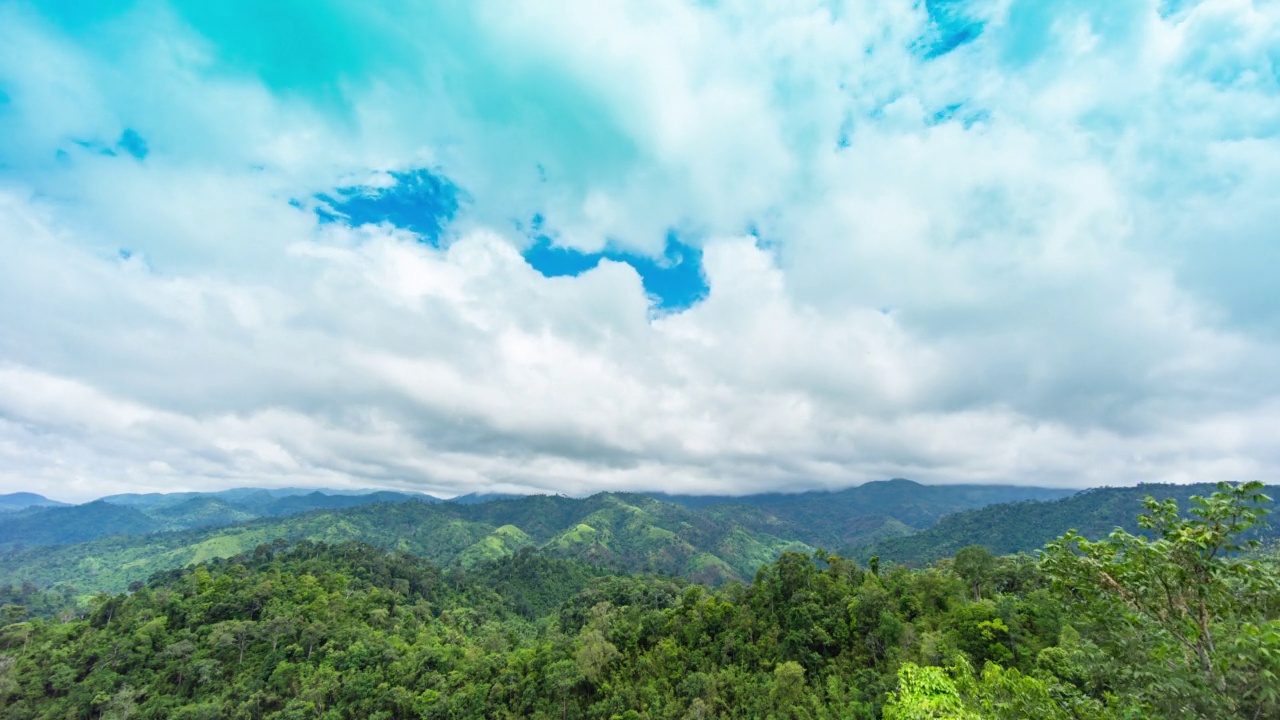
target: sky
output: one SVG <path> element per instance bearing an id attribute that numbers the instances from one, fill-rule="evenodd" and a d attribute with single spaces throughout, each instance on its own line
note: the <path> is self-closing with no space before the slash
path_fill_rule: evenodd
<path id="1" fill-rule="evenodd" d="M 896 476 L 927 482 L 1083 486 L 1280 478 L 1280 3 L 1275 0 L 883 0 L 594 0 L 437 2 L 330 0 L 0 0 L 0 488 L 80 501 L 110 493 L 282 486 L 403 489 L 433 493 L 643 490 L 725 494 L 843 487 Z"/>

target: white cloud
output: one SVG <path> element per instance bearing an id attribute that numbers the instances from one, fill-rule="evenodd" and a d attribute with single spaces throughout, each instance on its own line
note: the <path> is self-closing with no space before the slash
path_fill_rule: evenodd
<path id="1" fill-rule="evenodd" d="M 988 25 L 979 40 L 930 62 L 911 49 L 928 25 L 923 7 L 903 1 L 863 8 L 824 3 L 726 3 L 714 8 L 671 2 L 477 5 L 473 54 L 391 38 L 419 69 L 342 78 L 339 109 L 226 68 L 216 38 L 196 38 L 178 13 L 135 11 L 112 25 L 122 37 L 146 38 L 123 52 L 83 42 L 16 6 L 0 6 L 0 158 L 0 484 L 78 499 L 117 490 L 285 484 L 406 487 L 446 493 L 473 489 L 739 491 L 841 485 L 897 475 L 927 480 L 1074 484 L 1276 477 L 1280 411 L 1273 229 L 1280 225 L 1280 115 L 1275 67 L 1280 20 L 1275 4 L 1211 0 L 1165 19 L 1151 2 L 1113 17 L 1061 3 L 1049 18 L 1027 19 L 1022 2 L 975 4 Z M 475 198 L 440 251 L 395 228 L 322 225 L 287 201 L 384 170 L 438 163 Z M 632 267 L 609 261 L 577 277 L 544 278 L 524 262 L 510 222 L 543 211 L 562 242 L 591 250 L 613 241 L 656 253 L 669 226 L 700 230 L 709 297 L 686 311 L 655 317 Z M 145 161 L 105 156 L 75 141 L 111 142 L 135 126 L 153 149 Z M 450 71 L 472 62 L 492 88 L 448 83 Z M 767 243 L 740 236 L 754 222 Z"/>

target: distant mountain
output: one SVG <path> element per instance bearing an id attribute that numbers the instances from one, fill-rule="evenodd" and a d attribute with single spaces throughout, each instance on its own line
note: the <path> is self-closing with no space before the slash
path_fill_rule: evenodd
<path id="1" fill-rule="evenodd" d="M 186 492 L 176 492 L 174 493 L 130 493 L 110 495 L 99 498 L 96 502 L 103 502 L 114 505 L 122 505 L 141 508 L 145 508 L 177 503 L 205 495 L 212 495 L 212 493 Z"/>
<path id="2" fill-rule="evenodd" d="M 381 491 L 339 494 L 294 489 L 272 490 L 246 488 L 212 493 L 189 492 L 115 495 L 80 506 L 35 507 L 0 515 L 0 545 L 64 545 L 117 535 L 142 535 L 150 533 L 232 525 L 260 518 L 282 517 L 319 510 L 335 510 L 375 504 L 408 502 L 439 503 L 439 499 L 428 495 Z"/>
<path id="3" fill-rule="evenodd" d="M 416 502 L 365 505 L 346 509 L 318 511 L 277 518 L 261 518 L 229 526 L 152 534 L 145 537 L 104 537 L 75 545 L 34 547 L 0 556 L 0 585 L 30 581 L 42 586 L 66 582 L 84 592 L 102 589 L 117 590 L 161 570 L 248 551 L 278 539 L 335 542 L 359 540 L 381 547 L 413 553 L 442 564 L 474 565 L 513 554 L 522 547 L 538 547 L 555 556 L 581 560 L 597 566 L 678 575 L 712 583 L 750 578 L 761 563 L 769 562 L 785 551 L 813 552 L 806 544 L 751 531 L 735 523 L 640 495 L 602 494 L 583 499 L 537 496 L 468 505 Z M 128 511 L 137 509 L 98 503 L 103 506 Z"/>
<path id="4" fill-rule="evenodd" d="M 464 505 L 477 504 L 499 500 L 516 499 L 527 496 L 523 495 L 506 493 L 475 493 L 473 492 L 451 498 L 447 502 Z"/>
<path id="5" fill-rule="evenodd" d="M 839 491 L 815 491 L 792 494 L 772 493 L 739 497 L 707 496 L 651 495 L 656 498 L 731 519 L 756 531 L 799 540 L 811 545 L 833 550 L 881 538 L 907 534 L 931 526 L 941 518 L 952 513 L 993 504 L 1029 500 L 1050 500 L 1071 496 L 1075 490 L 1001 485 L 926 485 L 903 479 L 872 482 Z"/>
<path id="6" fill-rule="evenodd" d="M 76 543 L 111 535 L 143 535 L 165 528 L 164 523 L 154 519 L 135 508 L 96 501 L 82 505 L 40 508 L 11 517 L 0 516 L 0 546 L 65 544 Z"/>
<path id="7" fill-rule="evenodd" d="M 49 499 L 39 494 L 28 492 L 17 492 L 6 494 L 0 494 L 0 513 L 19 511 L 34 507 L 61 507 L 69 504 Z"/>
<path id="8" fill-rule="evenodd" d="M 358 494 L 328 494 L 318 491 L 306 494 L 283 497 L 259 508 L 259 514 L 267 516 L 282 516 L 317 510 L 334 510 L 381 503 L 398 503 L 405 502 L 440 503 L 439 499 L 428 495 L 403 493 L 388 491 L 380 491 Z"/>
<path id="9" fill-rule="evenodd" d="M 356 540 L 422 555 L 438 563 L 474 566 L 531 547 L 596 565 L 631 571 L 668 573 L 711 583 L 749 579 L 760 565 L 771 562 L 783 551 L 837 550 L 908 535 L 929 527 L 948 514 L 1003 501 L 1061 497 L 1070 491 L 1010 486 L 929 486 L 893 479 L 839 491 L 728 497 L 660 496 L 608 492 L 583 499 L 544 495 L 469 494 L 445 503 L 429 496 L 385 491 L 350 494 L 245 488 L 222 492 L 115 496 L 82 507 L 31 509 L 0 523 L 0 546 L 28 548 L 0 559 L 0 583 L 26 580 L 41 583 L 69 582 L 83 589 L 117 589 L 152 572 L 245 551 L 277 539 Z M 92 520 L 68 522 L 54 511 L 93 515 Z"/>
<path id="10" fill-rule="evenodd" d="M 252 520 L 258 515 L 230 503 L 220 498 L 209 495 L 199 495 L 179 502 L 151 507 L 142 512 L 154 520 L 166 530 L 177 530 L 228 525 Z"/>
<path id="11" fill-rule="evenodd" d="M 235 488 L 226 490 L 209 492 L 129 493 L 106 496 L 99 499 L 108 503 L 141 507 L 155 507 L 174 504 L 195 498 L 210 497 L 226 501 L 234 505 L 250 508 L 266 505 L 285 498 L 313 495 L 355 497 L 382 494 L 388 492 L 368 489 L 345 490 L 309 488 Z M 426 502 L 440 502 L 440 498 L 418 493 L 391 493 Z"/>
<path id="12" fill-rule="evenodd" d="M 1162 500 L 1174 497 L 1182 508 L 1187 508 L 1192 495 L 1206 496 L 1217 490 L 1213 484 L 1178 485 L 1166 484 L 1142 484 L 1135 487 L 1098 488 L 1079 492 L 1070 497 L 1051 501 L 1031 501 L 992 505 L 949 515 L 931 527 L 911 535 L 884 539 L 854 548 L 849 553 L 861 559 L 877 555 L 883 560 L 919 565 L 954 555 L 957 550 L 970 545 L 982 545 L 998 554 L 1032 552 L 1072 529 L 1091 539 L 1099 539 L 1118 527 L 1137 533 L 1136 517 L 1144 512 L 1142 502 L 1147 495 Z M 1267 495 L 1277 499 L 1280 486 L 1266 488 Z M 1274 535 L 1279 528 L 1271 528 L 1263 534 Z"/>

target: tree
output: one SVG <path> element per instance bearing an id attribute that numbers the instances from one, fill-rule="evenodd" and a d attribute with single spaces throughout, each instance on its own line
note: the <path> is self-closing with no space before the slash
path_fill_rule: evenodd
<path id="1" fill-rule="evenodd" d="M 608 641 L 600 630 L 592 629 L 583 632 L 578 641 L 578 647 L 575 658 L 582 673 L 586 678 L 593 682 L 597 681 L 611 663 L 619 658 L 620 654 L 616 647 Z"/>
<path id="2" fill-rule="evenodd" d="M 257 624 L 251 621 L 239 620 L 227 620 L 214 625 L 210 634 L 210 641 L 216 645 L 236 647 L 238 651 L 238 667 L 243 665 L 245 650 L 256 634 Z"/>
<path id="3" fill-rule="evenodd" d="M 136 716 L 137 706 L 136 700 L 141 692 L 126 684 L 115 694 L 107 704 L 102 716 L 104 720 L 128 720 Z"/>
<path id="4" fill-rule="evenodd" d="M 1175 500 L 1158 501 L 1148 497 L 1138 525 L 1152 537 L 1116 530 L 1103 540 L 1091 542 L 1072 531 L 1047 545 L 1040 563 L 1058 590 L 1091 620 L 1102 641 L 1121 662 L 1132 665 L 1134 651 L 1145 651 L 1145 662 L 1166 668 L 1161 701 L 1171 713 L 1235 712 L 1275 707 L 1276 699 L 1262 696 L 1273 685 L 1270 657 L 1280 657 L 1273 606 L 1280 589 L 1280 574 L 1268 563 L 1253 561 L 1246 552 L 1257 547 L 1257 541 L 1241 538 L 1265 519 L 1267 498 L 1260 483 L 1250 482 L 1232 486 L 1223 483 L 1209 498 L 1194 496 L 1188 516 L 1181 515 Z M 1145 642 L 1147 647 L 1135 648 L 1135 642 Z"/>
<path id="5" fill-rule="evenodd" d="M 943 667 L 923 667 L 910 663 L 904 663 L 898 671 L 898 692 L 890 697 L 883 710 L 883 720 L 983 720 L 980 716 L 967 709 L 956 685 Z"/>
<path id="6" fill-rule="evenodd" d="M 567 702 L 568 698 L 582 681 L 583 676 L 578 664 L 569 660 L 563 660 L 550 664 L 544 671 L 544 675 L 556 695 L 560 698 L 562 706 L 562 718 L 567 718 Z"/>
<path id="7" fill-rule="evenodd" d="M 804 667 L 794 661 L 787 661 L 778 664 L 773 672 L 774 682 L 774 700 L 781 717 L 789 718 L 800 716 L 805 696 L 806 685 Z"/>
<path id="8" fill-rule="evenodd" d="M 975 601 L 980 600 L 982 587 L 989 583 L 997 565 L 996 557 L 985 547 L 980 545 L 971 545 L 958 550 L 954 558 L 953 565 L 954 571 L 964 580 L 973 593 Z"/>

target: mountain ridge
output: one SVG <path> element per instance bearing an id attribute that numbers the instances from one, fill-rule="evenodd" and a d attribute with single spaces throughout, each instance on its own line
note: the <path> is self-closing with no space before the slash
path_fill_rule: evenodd
<path id="1" fill-rule="evenodd" d="M 21 491 L 4 494 L 0 494 L 0 513 L 7 512 L 16 512 L 35 507 L 58 507 L 70 505 L 61 501 L 53 500 L 37 493 Z"/>

